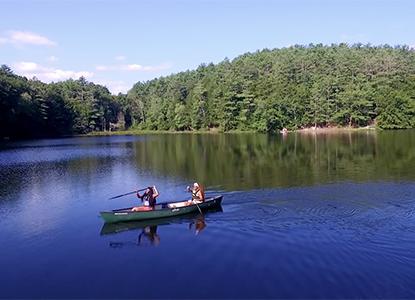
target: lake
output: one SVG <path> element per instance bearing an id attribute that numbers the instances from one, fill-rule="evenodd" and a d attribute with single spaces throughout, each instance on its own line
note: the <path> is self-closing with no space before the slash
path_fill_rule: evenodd
<path id="1" fill-rule="evenodd" d="M 1 250 L 0 297 L 5 298 L 396 298 L 415 298 L 415 131 L 357 131 L 315 134 L 289 133 L 286 137 L 261 134 L 161 134 L 134 136 L 84 137 L 13 142 L 2 143 L 0 149 L 0 240 Z M 100 211 L 132 206 L 140 202 L 134 195 L 112 200 L 108 198 L 154 184 L 160 192 L 158 203 L 189 198 L 184 188 L 196 181 L 204 183 L 209 195 L 224 194 L 221 210 L 158 221 L 105 225 L 99 215 Z"/>

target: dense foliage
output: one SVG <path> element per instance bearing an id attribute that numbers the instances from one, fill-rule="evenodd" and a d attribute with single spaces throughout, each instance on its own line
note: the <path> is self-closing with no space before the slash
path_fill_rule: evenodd
<path id="1" fill-rule="evenodd" d="M 274 132 L 284 127 L 292 129 L 310 126 L 365 126 L 375 124 L 382 128 L 415 128 L 415 52 L 407 47 L 374 46 L 357 44 L 352 46 L 341 44 L 329 46 L 317 45 L 299 46 L 244 54 L 231 61 L 227 59 L 217 64 L 201 65 L 196 70 L 183 72 L 145 82 L 139 82 L 125 95 L 111 96 L 107 88 L 88 82 L 84 79 L 48 84 L 15 75 L 7 66 L 2 66 L 0 73 L 0 132 L 2 136 L 57 135 L 106 130 L 110 129 L 110 122 L 117 122 L 140 129 L 163 130 L 196 130 L 216 128 L 226 131 L 233 130 L 251 130 L 265 132 Z"/>
<path id="2" fill-rule="evenodd" d="M 325 126 L 332 125 L 365 126 L 376 122 L 382 128 L 410 128 L 415 126 L 415 53 L 407 47 L 371 46 L 341 44 L 332 46 L 314 45 L 293 47 L 245 54 L 231 61 L 226 60 L 216 65 L 202 65 L 194 71 L 188 71 L 143 83 L 137 83 L 128 94 L 126 111 L 140 128 L 168 130 L 203 129 L 217 127 L 223 130 L 248 130 L 273 132 L 284 127 L 292 129 L 309 126 Z"/>
<path id="3" fill-rule="evenodd" d="M 109 92 L 105 87 L 88 82 L 82 77 L 78 80 L 69 80 L 57 83 L 46 84 L 34 79 L 28 80 L 24 77 L 15 75 L 7 66 L 3 65 L 0 70 L 0 136 L 24 137 L 33 136 L 57 136 L 78 133 L 85 133 L 95 130 L 104 130 L 109 128 L 109 122 L 116 122 L 118 106 Z"/>

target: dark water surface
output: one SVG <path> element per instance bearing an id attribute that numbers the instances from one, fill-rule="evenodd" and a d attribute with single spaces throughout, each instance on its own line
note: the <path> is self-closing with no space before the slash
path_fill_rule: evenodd
<path id="1" fill-rule="evenodd" d="M 365 131 L 348 133 L 310 135 L 290 134 L 286 137 L 255 134 L 182 134 L 73 138 L 19 142 L 3 144 L 0 149 L 0 297 L 13 298 L 236 298 L 415 298 L 415 131 L 376 132 Z M 195 180 L 204 183 L 212 194 L 221 193 L 225 196 L 221 211 L 153 222 L 104 226 L 98 211 L 130 206 L 138 201 L 132 196 L 109 201 L 109 197 L 152 184 L 157 186 L 161 194 L 159 201 L 187 198 L 184 188 Z"/>

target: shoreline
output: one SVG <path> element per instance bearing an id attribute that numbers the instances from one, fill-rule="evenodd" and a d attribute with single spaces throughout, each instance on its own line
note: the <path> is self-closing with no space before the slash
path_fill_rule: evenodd
<path id="1" fill-rule="evenodd" d="M 139 129 L 116 131 L 97 131 L 84 134 L 78 134 L 58 136 L 26 137 L 15 138 L 11 137 L 0 137 L 0 143 L 22 140 L 54 139 L 62 138 L 83 137 L 109 136 L 134 135 L 168 134 L 246 134 L 251 133 L 266 134 L 286 136 L 290 134 L 339 134 L 353 132 L 371 132 L 388 131 L 411 130 L 415 130 L 415 128 L 397 129 L 383 129 L 375 126 L 355 127 L 350 127 L 318 127 L 316 128 L 310 127 L 284 131 L 282 130 L 276 132 L 270 133 L 251 130 L 239 130 L 223 131 L 218 129 L 216 130 L 189 130 L 183 131 L 161 130 L 137 130 Z"/>
<path id="2" fill-rule="evenodd" d="M 309 133 L 328 133 L 345 132 L 366 131 L 378 131 L 383 130 L 383 129 L 373 126 L 355 127 L 351 127 L 348 126 L 344 127 L 310 127 L 293 130 L 288 132 Z M 285 133 L 280 132 L 283 134 Z"/>
<path id="3" fill-rule="evenodd" d="M 264 133 L 251 130 L 233 130 L 229 131 L 215 130 L 188 130 L 184 131 L 164 130 L 123 130 L 121 131 L 98 131 L 85 134 L 75 135 L 73 136 L 104 136 L 127 135 L 135 135 L 158 134 L 233 134 L 256 133 Z M 356 132 L 354 131 L 378 131 L 383 129 L 377 127 L 371 126 L 367 126 L 363 127 L 310 127 L 291 130 L 276 132 L 273 134 L 279 134 L 284 135 L 292 133 L 308 134 L 329 133 Z"/>

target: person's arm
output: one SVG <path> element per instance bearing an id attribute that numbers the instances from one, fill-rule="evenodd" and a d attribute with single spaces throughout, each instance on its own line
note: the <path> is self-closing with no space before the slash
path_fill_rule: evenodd
<path id="1" fill-rule="evenodd" d="M 202 185 L 200 185 L 199 191 L 200 195 L 200 199 L 203 201 L 205 201 L 205 197 L 204 186 Z"/>
<path id="2" fill-rule="evenodd" d="M 199 200 L 203 201 L 204 200 L 203 197 L 202 192 L 200 189 L 196 192 L 196 196 L 198 199 Z"/>
<path id="3" fill-rule="evenodd" d="M 136 193 L 137 198 L 141 199 L 142 201 L 143 199 L 144 194 L 142 195 L 141 196 L 139 192 Z"/>
<path id="4" fill-rule="evenodd" d="M 153 186 L 153 197 L 155 198 L 159 196 L 159 193 L 155 186 Z"/>

